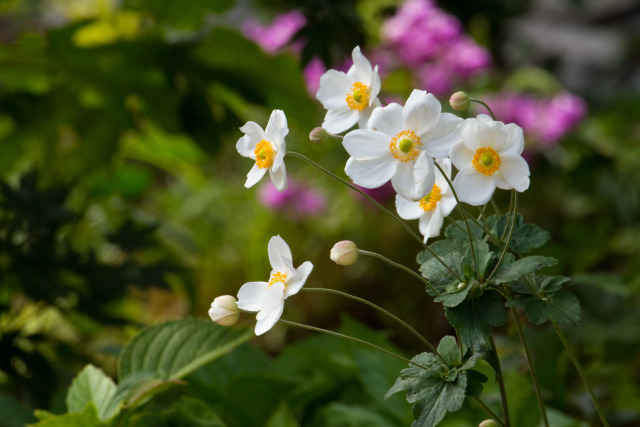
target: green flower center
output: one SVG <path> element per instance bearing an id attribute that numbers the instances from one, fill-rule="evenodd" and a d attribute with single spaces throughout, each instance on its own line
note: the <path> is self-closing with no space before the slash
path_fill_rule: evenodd
<path id="1" fill-rule="evenodd" d="M 398 147 L 401 152 L 406 153 L 410 152 L 412 150 L 414 142 L 406 137 L 399 142 Z"/>

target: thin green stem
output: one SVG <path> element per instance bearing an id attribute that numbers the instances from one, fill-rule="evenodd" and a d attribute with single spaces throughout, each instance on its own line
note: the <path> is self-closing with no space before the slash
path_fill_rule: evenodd
<path id="1" fill-rule="evenodd" d="M 574 352 L 571 345 L 555 320 L 551 319 L 550 322 L 551 322 L 556 333 L 563 345 L 573 363 L 590 395 L 596 410 L 604 427 L 610 427 L 607 420 L 591 385 L 582 366 Z"/>
<path id="2" fill-rule="evenodd" d="M 501 212 L 495 201 L 492 199 L 491 198 L 490 202 L 496 214 L 501 215 Z"/>
<path id="3" fill-rule="evenodd" d="M 525 357 L 529 370 L 541 415 L 545 426 L 549 427 L 549 423 L 546 412 L 540 389 L 540 387 L 535 370 L 532 357 L 524 333 L 516 308 L 512 306 L 511 311 L 513 315 L 524 352 Z"/>
<path id="4" fill-rule="evenodd" d="M 484 102 L 478 99 L 473 98 L 469 98 L 469 101 L 474 102 L 475 102 L 484 106 L 488 111 L 493 119 L 494 120 L 496 120 L 496 118 L 493 112 L 489 106 Z"/>
<path id="5" fill-rule="evenodd" d="M 329 330 L 315 327 L 303 324 L 282 319 L 280 319 L 279 322 L 306 329 L 317 332 L 319 332 L 356 342 L 382 352 L 403 361 L 418 367 L 426 371 L 429 369 L 428 367 L 414 362 L 404 357 L 378 346 L 358 338 L 353 337 Z"/>
<path id="6" fill-rule="evenodd" d="M 517 195 L 516 190 L 512 190 L 513 206 L 512 216 L 512 220 L 510 226 L 506 243 L 502 251 L 499 259 L 491 273 L 487 279 L 488 282 L 495 274 L 498 270 L 502 263 L 505 257 L 509 247 L 513 234 L 515 227 L 516 218 L 518 205 L 517 199 Z"/>
<path id="7" fill-rule="evenodd" d="M 322 292 L 331 293 L 345 297 L 365 304 L 373 308 L 388 317 L 394 320 L 403 326 L 427 346 L 427 348 L 438 356 L 446 365 L 447 363 L 445 359 L 439 354 L 435 346 L 434 346 L 417 331 L 404 321 L 395 315 L 381 307 L 365 299 L 337 290 L 326 288 L 303 288 L 300 290 L 310 292 Z"/>
<path id="8" fill-rule="evenodd" d="M 401 264 L 395 262 L 391 260 L 380 254 L 374 252 L 358 249 L 360 254 L 377 258 L 392 266 L 400 269 L 412 275 L 420 280 L 428 286 L 432 292 L 434 292 L 436 296 L 440 295 L 433 285 L 425 278 L 407 267 Z"/>
<path id="9" fill-rule="evenodd" d="M 511 425 L 508 405 L 506 391 L 499 357 L 498 356 L 497 351 L 493 337 L 491 335 L 490 342 L 490 350 L 495 358 L 496 366 L 496 379 L 497 379 L 500 392 L 501 404 L 505 426 L 506 427 L 510 427 Z"/>
<path id="10" fill-rule="evenodd" d="M 497 422 L 499 424 L 504 427 L 505 425 L 504 421 L 483 401 L 479 398 L 478 397 L 474 397 L 474 399 L 482 408 L 483 409 L 489 414 L 491 418 Z"/>

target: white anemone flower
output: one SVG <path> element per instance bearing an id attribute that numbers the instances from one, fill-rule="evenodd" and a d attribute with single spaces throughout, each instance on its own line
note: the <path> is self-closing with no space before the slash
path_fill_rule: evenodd
<path id="1" fill-rule="evenodd" d="M 423 197 L 434 186 L 435 174 L 433 159 L 447 157 L 450 145 L 462 139 L 456 128 L 463 120 L 455 115 L 441 112 L 441 104 L 433 95 L 421 90 L 413 90 L 404 107 L 394 103 L 375 109 L 368 123 L 370 129 L 358 129 L 350 132 L 343 138 L 343 146 L 351 156 L 346 165 L 345 172 L 356 184 L 366 188 L 378 188 L 391 179 L 394 190 L 404 198 L 415 201 Z"/>
<path id="2" fill-rule="evenodd" d="M 521 155 L 524 148 L 524 138 L 522 128 L 513 123 L 505 125 L 502 121 L 495 121 L 486 115 L 480 115 L 475 118 L 466 119 L 460 127 L 462 140 L 453 144 L 450 150 L 450 157 L 454 165 L 459 171 L 456 176 L 453 184 L 458 196 L 459 200 L 475 206 L 486 204 L 491 198 L 496 188 L 511 189 L 522 192 L 529 188 L 530 180 L 530 171 L 527 163 Z"/>
<path id="3" fill-rule="evenodd" d="M 247 175 L 245 187 L 249 188 L 258 182 L 268 170 L 271 180 L 278 191 L 284 191 L 287 186 L 287 181 L 284 157 L 286 153 L 285 138 L 289 131 L 286 118 L 283 111 L 273 109 L 265 131 L 255 122 L 249 121 L 240 129 L 245 135 L 237 141 L 236 148 L 241 155 L 255 160 L 255 164 Z"/>
<path id="4" fill-rule="evenodd" d="M 338 134 L 349 129 L 358 122 L 360 128 L 365 128 L 368 120 L 374 108 L 381 105 L 377 97 L 381 86 L 377 66 L 372 69 L 371 63 L 361 52 L 358 45 L 352 52 L 353 64 L 347 73 L 331 69 L 321 76 L 319 89 L 316 96 L 327 111 L 322 127 L 330 133 Z"/>
<path id="5" fill-rule="evenodd" d="M 280 318 L 284 307 L 284 300 L 290 296 L 296 294 L 302 287 L 313 268 L 312 262 L 307 261 L 300 265 L 297 269 L 293 267 L 292 256 L 289 246 L 280 236 L 273 236 L 268 243 L 268 254 L 272 269 L 269 282 L 247 282 L 239 289 L 237 307 L 243 310 L 254 312 L 258 312 L 255 330 L 256 335 L 260 335 L 271 329 Z"/>
<path id="6" fill-rule="evenodd" d="M 418 201 L 411 201 L 406 199 L 399 195 L 396 196 L 396 208 L 399 216 L 404 219 L 409 220 L 419 219 L 419 228 L 421 233 L 424 237 L 425 244 L 428 239 L 439 236 L 443 224 L 444 218 L 449 215 L 457 203 L 447 181 L 439 170 L 436 170 L 436 175 L 435 182 L 430 192 Z M 450 159 L 437 159 L 436 161 L 450 179 L 452 166 Z"/>

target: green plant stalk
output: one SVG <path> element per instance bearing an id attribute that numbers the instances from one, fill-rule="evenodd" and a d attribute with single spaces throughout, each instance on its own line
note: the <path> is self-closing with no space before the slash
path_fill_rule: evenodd
<path id="1" fill-rule="evenodd" d="M 571 345 L 555 320 L 549 319 L 558 337 L 562 343 L 569 356 L 573 363 L 590 395 L 596 410 L 604 427 L 609 427 L 609 424 L 607 420 L 591 385 L 582 366 L 574 352 Z"/>
<path id="2" fill-rule="evenodd" d="M 396 321 L 408 330 L 421 341 L 426 345 L 428 349 L 434 353 L 447 365 L 446 361 L 438 352 L 435 346 L 434 346 L 417 331 L 404 321 L 395 315 L 381 307 L 365 299 L 337 290 L 326 288 L 303 288 L 300 290 L 310 292 L 322 292 L 331 293 L 345 297 L 365 304 L 373 308 L 388 317 Z"/>
<path id="3" fill-rule="evenodd" d="M 493 112 L 489 106 L 484 102 L 478 99 L 473 98 L 469 98 L 470 103 L 471 102 L 475 102 L 482 105 L 487 109 L 491 116 L 493 120 L 496 120 L 496 118 Z"/>
<path id="4" fill-rule="evenodd" d="M 374 252 L 359 249 L 360 254 L 377 258 L 392 266 L 400 269 L 415 277 L 425 283 L 438 297 L 440 294 L 427 279 L 415 272 L 409 268 L 401 264 L 395 262 L 391 260 L 380 254 Z"/>
<path id="5" fill-rule="evenodd" d="M 507 252 L 512 238 L 515 227 L 516 218 L 518 205 L 517 198 L 517 194 L 515 190 L 512 190 L 513 201 L 514 201 L 513 205 L 512 220 L 511 222 L 507 240 L 499 259 L 491 273 L 487 279 L 488 282 L 495 275 L 503 261 L 505 256 Z"/>
<path id="6" fill-rule="evenodd" d="M 478 397 L 474 397 L 473 399 L 481 406 L 483 410 L 489 414 L 492 419 L 502 426 L 505 427 L 505 424 L 503 420 L 483 401 Z"/>
<path id="7" fill-rule="evenodd" d="M 498 356 L 497 351 L 493 337 L 491 335 L 490 342 L 490 348 L 496 361 L 496 379 L 497 379 L 500 392 L 501 404 L 503 414 L 504 422 L 505 427 L 511 427 L 510 417 L 505 386 L 500 361 Z"/>
<path id="8" fill-rule="evenodd" d="M 378 346 L 361 339 L 353 337 L 329 330 L 286 320 L 280 319 L 278 322 L 310 330 L 315 332 L 319 332 L 356 342 L 382 352 L 403 361 L 425 370 L 426 372 L 430 369 L 423 365 L 414 362 L 404 357 Z"/>
<path id="9" fill-rule="evenodd" d="M 546 412 L 540 389 L 540 387 L 535 370 L 532 357 L 524 333 L 516 308 L 512 306 L 511 310 L 515 320 L 515 322 L 524 352 L 526 361 L 528 366 L 534 390 L 543 421 L 545 426 L 549 427 L 549 423 Z"/>
<path id="10" fill-rule="evenodd" d="M 403 221 L 401 219 L 354 185 L 334 174 L 300 153 L 289 151 L 287 154 L 305 161 L 320 171 L 357 192 L 368 200 L 368 201 L 390 217 L 399 224 L 415 239 L 455 277 L 462 282 L 463 280 L 430 248 L 425 244 L 422 238 L 418 235 Z"/>

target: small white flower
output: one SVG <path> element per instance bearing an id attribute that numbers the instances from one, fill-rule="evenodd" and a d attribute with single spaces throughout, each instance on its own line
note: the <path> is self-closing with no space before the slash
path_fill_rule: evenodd
<path id="1" fill-rule="evenodd" d="M 239 317 L 240 313 L 238 308 L 236 299 L 230 295 L 223 295 L 225 296 L 220 296 L 214 299 L 208 312 L 211 320 L 223 326 L 230 326 L 236 323 Z"/>
<path id="2" fill-rule="evenodd" d="M 419 228 L 424 237 L 424 242 L 433 237 L 437 237 L 440 233 L 443 223 L 445 217 L 448 216 L 456 205 L 456 200 L 446 180 L 438 169 L 436 173 L 435 183 L 429 193 L 418 201 L 411 201 L 404 198 L 399 195 L 396 196 L 396 208 L 399 216 L 404 219 L 408 220 L 419 219 Z M 451 175 L 451 161 L 448 159 L 438 159 L 436 160 L 449 179 Z"/>
<path id="3" fill-rule="evenodd" d="M 257 312 L 257 323 L 255 329 L 256 335 L 260 335 L 271 329 L 279 319 L 283 311 L 285 299 L 297 293 L 302 287 L 313 268 L 312 262 L 306 261 L 296 269 L 293 267 L 292 256 L 289 246 L 280 236 L 273 236 L 268 243 L 268 254 L 272 269 L 269 282 L 248 282 L 241 287 L 238 293 L 238 307 L 243 310 Z"/>
<path id="4" fill-rule="evenodd" d="M 255 160 L 255 164 L 247 175 L 245 187 L 249 188 L 258 182 L 268 170 L 271 180 L 278 191 L 284 191 L 287 186 L 287 180 L 284 159 L 286 148 L 284 138 L 289 132 L 285 114 L 280 110 L 273 110 L 265 131 L 253 121 L 249 121 L 240 129 L 245 135 L 237 141 L 236 148 L 241 155 Z"/>
<path id="5" fill-rule="evenodd" d="M 369 122 L 369 129 L 360 129 L 349 132 L 343 139 L 343 145 L 351 157 L 347 163 L 345 171 L 355 184 L 368 188 L 378 188 L 391 179 L 394 190 L 407 200 L 419 200 L 434 186 L 435 170 L 432 158 L 440 158 L 447 157 L 450 145 L 461 139 L 457 127 L 463 120 L 452 114 L 441 112 L 441 105 L 435 97 L 425 91 L 414 90 L 407 101 L 404 107 L 394 103 L 374 109 Z"/>
<path id="6" fill-rule="evenodd" d="M 525 191 L 529 186 L 529 168 L 527 163 L 521 155 L 524 148 L 524 138 L 522 129 L 514 123 L 505 125 L 502 121 L 495 121 L 485 115 L 480 115 L 475 118 L 466 119 L 460 127 L 462 140 L 453 144 L 450 150 L 450 157 L 454 165 L 459 171 L 455 178 L 453 184 L 460 200 L 471 205 L 483 205 L 489 201 L 497 187 L 503 189 L 514 189 L 519 192 Z"/>
<path id="7" fill-rule="evenodd" d="M 316 96 L 327 111 L 322 127 L 330 133 L 337 134 L 347 130 L 357 123 L 361 128 L 365 128 L 372 111 L 375 107 L 380 106 L 380 102 L 377 97 L 380 90 L 380 79 L 377 66 L 373 69 L 370 63 L 357 46 L 352 52 L 353 64 L 346 74 L 343 72 L 332 69 L 323 74 L 320 80 L 320 87 Z"/>

